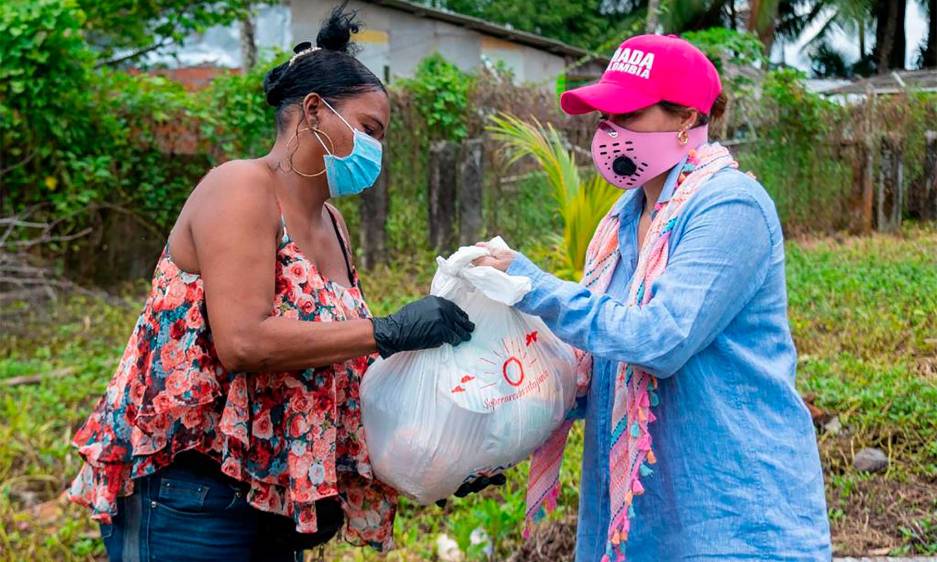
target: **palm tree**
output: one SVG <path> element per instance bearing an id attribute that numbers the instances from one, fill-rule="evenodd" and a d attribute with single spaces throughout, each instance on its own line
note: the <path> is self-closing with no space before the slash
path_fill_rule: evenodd
<path id="1" fill-rule="evenodd" d="M 868 25 L 872 4 L 871 0 L 836 0 L 836 12 L 834 15 L 838 26 L 847 33 L 857 35 L 859 43 L 859 56 L 860 60 L 867 56 L 866 41 L 867 23 Z"/>
<path id="2" fill-rule="evenodd" d="M 822 26 L 806 46 L 828 40 L 830 32 L 837 30 L 849 35 L 858 37 L 860 55 L 860 59 L 867 55 L 866 40 L 867 25 L 870 21 L 874 0 L 827 0 L 814 4 L 822 10 L 812 11 L 805 19 L 804 24 L 808 24 L 821 17 L 826 18 Z"/>
<path id="3" fill-rule="evenodd" d="M 864 73 L 876 70 L 881 73 L 905 67 L 906 44 L 905 19 L 907 0 L 780 0 L 776 35 L 793 40 L 800 36 L 808 26 L 819 21 L 823 22 L 819 29 L 805 46 L 813 52 L 830 54 L 829 45 L 830 34 L 834 31 L 839 31 L 851 36 L 857 37 L 860 54 L 858 61 L 852 69 Z M 928 48 L 923 51 L 925 64 L 937 65 L 937 29 L 928 36 Z M 871 29 L 875 29 L 875 40 L 870 51 L 867 45 L 867 34 Z M 937 0 L 919 0 L 929 5 L 933 2 L 937 13 Z M 930 28 L 937 26 L 937 21 L 930 17 Z"/>
<path id="4" fill-rule="evenodd" d="M 607 182 L 592 169 L 586 179 L 581 178 L 573 152 L 567 149 L 561 134 L 549 124 L 545 127 L 535 119 L 529 123 L 507 113 L 490 117 L 492 125 L 486 128 L 495 140 L 503 143 L 511 164 L 529 155 L 537 161 L 551 186 L 564 223 L 563 242 L 565 249 L 563 256 L 567 263 L 557 274 L 571 280 L 579 280 L 582 275 L 588 245 L 598 224 L 621 194 L 621 191 Z"/>
<path id="5" fill-rule="evenodd" d="M 779 39 L 796 41 L 809 26 L 819 21 L 823 22 L 820 29 L 806 46 L 818 53 L 833 31 L 839 31 L 858 38 L 860 54 L 860 67 L 868 62 L 880 72 L 903 67 L 906 49 L 904 22 L 907 0 L 747 0 L 748 18 L 744 26 L 761 40 L 769 53 L 774 42 Z M 602 13 L 633 13 L 647 6 L 647 30 L 657 29 L 659 21 L 665 31 L 677 33 L 717 26 L 735 26 L 736 3 L 745 4 L 739 0 L 602 0 Z M 917 0 L 926 5 L 929 16 L 929 30 L 928 41 L 922 57 L 925 66 L 937 66 L 937 0 Z M 875 40 L 870 50 L 866 40 L 867 32 L 875 28 Z"/>
<path id="6" fill-rule="evenodd" d="M 932 68 L 937 67 L 937 0 L 919 0 L 925 9 L 928 19 L 928 33 L 925 45 L 921 52 L 921 67 L 926 68 Z"/>
<path id="7" fill-rule="evenodd" d="M 750 0 L 750 14 L 747 29 L 758 37 L 765 46 L 766 52 L 770 53 L 775 37 L 775 29 L 777 22 L 780 0 Z"/>
<path id="8" fill-rule="evenodd" d="M 811 57 L 817 65 L 831 69 L 832 57 L 844 58 L 842 54 L 835 51 L 831 44 L 831 34 L 836 31 L 858 38 L 859 61 L 846 71 L 848 75 L 854 72 L 867 74 L 863 69 L 867 67 L 871 57 L 867 47 L 867 31 L 873 26 L 872 11 L 875 0 L 814 0 L 813 6 L 797 19 L 793 16 L 789 16 L 786 6 L 782 6 L 782 23 L 778 30 L 788 38 L 795 38 L 801 35 L 808 26 L 818 21 L 822 22 L 819 29 L 803 47 L 811 52 Z"/>
<path id="9" fill-rule="evenodd" d="M 735 11 L 736 0 L 665 0 L 664 7 L 664 29 L 669 32 L 678 33 L 699 30 L 714 27 L 728 27 L 734 29 L 736 24 Z"/>
<path id="10" fill-rule="evenodd" d="M 905 24 L 904 26 L 907 4 L 907 0 L 876 0 L 874 7 L 876 22 L 876 42 L 873 51 L 874 60 L 879 73 L 883 73 L 891 69 L 902 69 L 905 65 L 906 43 Z"/>
<path id="11" fill-rule="evenodd" d="M 648 0 L 646 31 L 646 33 L 655 33 L 658 26 L 658 15 L 660 7 L 660 0 Z"/>

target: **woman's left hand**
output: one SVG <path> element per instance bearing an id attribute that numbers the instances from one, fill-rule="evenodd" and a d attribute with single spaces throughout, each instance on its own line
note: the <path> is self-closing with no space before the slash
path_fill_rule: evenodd
<path id="1" fill-rule="evenodd" d="M 472 262 L 474 266 L 490 266 L 505 273 L 513 261 L 515 256 L 515 252 L 511 250 L 493 249 L 480 242 L 477 246 L 489 248 L 491 255 L 478 258 Z"/>

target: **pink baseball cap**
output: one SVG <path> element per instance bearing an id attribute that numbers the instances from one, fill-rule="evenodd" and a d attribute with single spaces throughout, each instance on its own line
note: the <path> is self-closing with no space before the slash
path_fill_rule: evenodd
<path id="1" fill-rule="evenodd" d="M 606 70 L 598 82 L 567 91 L 561 95 L 560 104 L 565 113 L 576 115 L 596 111 L 612 114 L 629 113 L 665 101 L 694 108 L 708 115 L 714 102 L 722 90 L 720 78 L 714 65 L 701 51 L 689 42 L 674 35 L 656 35 L 651 34 L 632 37 L 623 42 L 615 52 Z"/>

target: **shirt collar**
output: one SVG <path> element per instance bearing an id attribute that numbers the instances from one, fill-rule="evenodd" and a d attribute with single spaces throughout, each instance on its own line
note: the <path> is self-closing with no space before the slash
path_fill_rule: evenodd
<path id="1" fill-rule="evenodd" d="M 611 214 L 625 219 L 634 213 L 640 211 L 644 200 L 644 194 L 642 189 L 631 189 L 626 191 L 618 200 L 614 205 Z M 679 175 L 683 168 L 686 162 L 688 157 L 684 156 L 677 165 L 671 169 L 666 179 L 657 203 L 666 203 L 671 199 L 674 193 Z"/>
<path id="2" fill-rule="evenodd" d="M 685 166 L 688 156 L 685 155 L 674 168 L 671 169 L 665 182 L 657 203 L 666 203 L 671 199 L 674 193 L 679 175 Z"/>

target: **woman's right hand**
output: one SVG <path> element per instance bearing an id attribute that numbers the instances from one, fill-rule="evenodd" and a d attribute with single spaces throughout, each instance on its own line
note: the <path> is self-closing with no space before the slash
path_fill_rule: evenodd
<path id="1" fill-rule="evenodd" d="M 374 338 L 380 355 L 386 358 L 398 352 L 434 348 L 446 343 L 454 346 L 470 339 L 475 326 L 464 311 L 454 303 L 441 297 L 429 296 L 408 304 L 389 316 L 373 318 Z"/>

